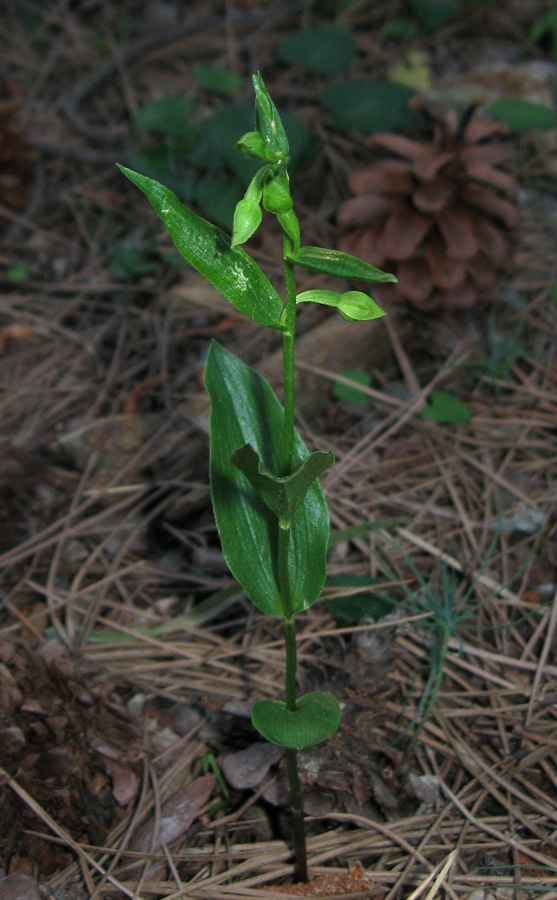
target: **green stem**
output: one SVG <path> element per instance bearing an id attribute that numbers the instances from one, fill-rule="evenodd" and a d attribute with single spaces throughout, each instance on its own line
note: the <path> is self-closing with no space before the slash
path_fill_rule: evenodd
<path id="1" fill-rule="evenodd" d="M 285 234 L 284 241 L 284 267 L 287 293 L 286 306 L 286 326 L 283 332 L 284 421 L 283 475 L 288 475 L 292 471 L 294 438 L 295 385 L 294 380 L 294 348 L 296 321 L 296 288 L 293 264 L 286 258 L 291 249 L 291 242 Z M 297 655 L 294 612 L 292 601 L 288 564 L 291 524 L 290 520 L 279 520 L 278 578 L 284 615 L 283 621 L 286 657 L 285 688 L 285 702 L 288 710 L 296 711 L 296 679 Z M 295 861 L 295 881 L 304 883 L 308 881 L 306 837 L 303 810 L 303 796 L 299 777 L 296 750 L 286 749 L 285 758 L 289 789 L 289 804 L 291 812 Z"/>
<path id="2" fill-rule="evenodd" d="M 294 346 L 296 322 L 296 288 L 293 264 L 286 258 L 291 249 L 291 241 L 284 235 L 284 267 L 287 293 L 286 306 L 286 326 L 283 332 L 283 363 L 284 385 L 284 452 L 283 457 L 284 475 L 290 474 L 292 467 L 294 435 L 294 408 L 295 396 L 294 373 Z"/>
<path id="3" fill-rule="evenodd" d="M 295 857 L 295 870 L 294 877 L 296 882 L 308 882 L 306 836 L 303 815 L 303 798 L 299 778 L 296 751 L 287 749 L 285 755 L 287 774 L 290 788 L 289 801 L 291 812 Z"/>
<path id="4" fill-rule="evenodd" d="M 294 619 L 289 620 L 285 619 L 283 621 L 285 641 L 286 657 L 285 690 L 285 700 L 287 709 L 294 712 L 296 708 L 296 678 L 297 656 L 295 629 L 295 624 Z"/>
<path id="5" fill-rule="evenodd" d="M 291 594 L 289 570 L 288 563 L 290 540 L 291 524 L 290 520 L 279 519 L 278 550 L 278 585 L 280 593 L 282 609 L 285 620 L 292 621 L 294 613 Z"/>

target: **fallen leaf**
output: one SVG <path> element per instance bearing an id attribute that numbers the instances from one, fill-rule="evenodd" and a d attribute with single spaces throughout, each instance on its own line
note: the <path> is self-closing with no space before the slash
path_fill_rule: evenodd
<path id="1" fill-rule="evenodd" d="M 41 894 L 37 883 L 33 877 L 20 873 L 14 873 L 4 878 L 0 878 L 0 897 L 4 900 L 41 900 Z"/>
<path id="2" fill-rule="evenodd" d="M 222 768 L 225 776 L 230 785 L 236 789 L 248 789 L 257 787 L 265 778 L 270 767 L 279 761 L 284 752 L 283 748 L 268 743 L 258 742 L 239 752 L 227 754 L 223 759 Z"/>
<path id="3" fill-rule="evenodd" d="M 130 844 L 130 850 L 143 853 L 156 851 L 164 844 L 170 844 L 186 832 L 198 815 L 200 810 L 208 800 L 215 786 L 216 780 L 214 775 L 208 774 L 196 779 L 182 789 L 178 791 L 163 805 L 158 822 L 158 830 L 154 833 L 155 823 L 154 817 L 142 826 L 136 834 Z"/>

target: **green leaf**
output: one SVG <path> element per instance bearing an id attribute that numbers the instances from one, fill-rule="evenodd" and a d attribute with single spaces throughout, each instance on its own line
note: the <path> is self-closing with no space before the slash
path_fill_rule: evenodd
<path id="1" fill-rule="evenodd" d="M 396 605 L 397 601 L 392 597 L 375 589 L 381 584 L 368 576 L 348 573 L 329 577 L 326 582 L 326 589 L 346 590 L 347 596 L 338 596 L 325 599 L 325 605 L 338 624 L 343 625 L 356 625 L 364 618 L 370 618 L 377 621 L 390 613 Z"/>
<path id="2" fill-rule="evenodd" d="M 295 711 L 288 710 L 283 702 L 266 700 L 257 702 L 252 709 L 252 721 L 254 726 L 266 740 L 285 748 L 302 751 L 328 738 L 337 729 L 340 722 L 341 712 L 339 702 L 331 695 L 319 691 L 302 696 L 297 702 Z"/>
<path id="3" fill-rule="evenodd" d="M 494 118 L 504 123 L 511 133 L 523 132 L 532 129 L 548 129 L 557 128 L 557 112 L 549 106 L 520 99 L 498 100 L 490 105 L 486 111 Z"/>
<path id="4" fill-rule="evenodd" d="M 110 269 L 114 275 L 128 279 L 150 273 L 156 268 L 155 264 L 150 260 L 147 253 L 139 248 L 121 247 L 114 255 L 110 264 Z"/>
<path id="5" fill-rule="evenodd" d="M 386 21 L 384 28 L 384 33 L 385 37 L 393 40 L 397 40 L 401 41 L 411 36 L 416 29 L 415 23 L 410 19 L 401 17 L 397 18 L 395 17 Z"/>
<path id="6" fill-rule="evenodd" d="M 296 303 L 312 302 L 331 307 L 337 308 L 342 317 L 349 321 L 365 321 L 377 319 L 387 314 L 376 303 L 373 299 L 363 292 L 353 291 L 342 293 L 326 290 L 316 289 L 300 293 L 296 298 Z"/>
<path id="7" fill-rule="evenodd" d="M 226 104 L 214 112 L 204 126 L 199 143 L 193 158 L 193 162 L 200 167 L 209 169 L 230 167 L 239 180 L 244 188 L 258 171 L 260 164 L 256 159 L 246 157 L 236 149 L 236 144 L 240 138 L 253 127 L 253 109 L 251 104 Z"/>
<path id="8" fill-rule="evenodd" d="M 340 381 L 334 382 L 332 389 L 332 393 L 335 398 L 340 401 L 354 406 L 358 406 L 362 407 L 369 406 L 370 402 L 369 396 L 355 386 L 360 385 L 369 387 L 371 383 L 371 376 L 366 372 L 359 370 L 354 370 L 343 373 L 343 377 L 354 383 L 354 388 Z"/>
<path id="9" fill-rule="evenodd" d="M 449 0 L 409 0 L 410 5 L 425 28 L 429 31 L 433 31 L 442 27 L 453 19 L 458 14 L 458 4 Z"/>
<path id="10" fill-rule="evenodd" d="M 382 271 L 352 255 L 339 251 L 317 247 L 307 246 L 302 248 L 297 252 L 291 253 L 288 258 L 293 263 L 311 271 L 352 280 L 377 282 L 381 283 L 396 282 L 397 278 L 393 275 Z"/>
<path id="11" fill-rule="evenodd" d="M 236 92 L 240 87 L 242 83 L 242 79 L 232 71 L 212 66 L 199 66 L 194 68 L 194 76 L 199 84 L 204 88 L 209 91 L 216 94 L 228 96 Z"/>
<path id="12" fill-rule="evenodd" d="M 7 272 L 7 279 L 13 282 L 24 282 L 30 279 L 30 270 L 27 264 L 23 263 L 18 263 L 10 268 Z"/>
<path id="13" fill-rule="evenodd" d="M 212 223 L 228 231 L 232 230 L 235 210 L 238 203 L 242 198 L 242 187 L 236 178 L 221 171 L 206 172 L 206 174 L 194 184 L 192 193 L 191 202 L 196 204 Z"/>
<path id="14" fill-rule="evenodd" d="M 553 2 L 552 7 L 544 14 L 534 21 L 524 48 L 524 50 L 531 50 L 534 45 L 546 35 L 552 36 L 554 44 L 554 51 L 557 52 L 557 2 Z"/>
<path id="15" fill-rule="evenodd" d="M 194 108 L 193 102 L 180 95 L 175 96 L 165 96 L 148 104 L 140 110 L 134 120 L 134 126 L 137 130 L 163 134 L 178 138 L 190 138 L 195 134 L 196 126 L 189 121 Z"/>
<path id="16" fill-rule="evenodd" d="M 233 248 L 227 235 L 183 206 L 173 193 L 159 183 L 123 167 L 118 166 L 125 176 L 143 191 L 164 223 L 173 242 L 179 251 L 192 266 L 222 293 L 234 307 L 258 324 L 279 328 L 283 305 L 280 297 L 256 263 L 240 248 Z"/>
<path id="17" fill-rule="evenodd" d="M 211 342 L 205 369 L 205 383 L 211 399 L 210 432 L 211 462 L 211 487 L 214 511 L 224 555 L 232 573 L 254 605 L 269 615 L 281 616 L 283 612 L 276 577 L 276 563 L 278 543 L 278 519 L 262 501 L 248 479 L 231 461 L 232 454 L 246 443 L 251 445 L 270 472 L 277 474 L 282 470 L 284 411 L 277 397 L 263 378 L 216 342 Z M 320 595 L 325 577 L 325 563 L 329 533 L 329 517 L 326 503 L 318 481 L 314 480 L 293 517 L 290 538 L 289 574 L 294 612 L 298 612 L 312 605 Z M 294 445 L 294 467 L 300 467 L 310 454 L 297 433 Z"/>
<path id="18" fill-rule="evenodd" d="M 316 478 L 334 463 L 334 455 L 332 451 L 317 451 L 311 454 L 296 471 L 285 477 L 276 476 L 262 463 L 258 454 L 250 444 L 246 444 L 231 455 L 231 461 L 248 479 L 267 507 L 283 520 L 291 520 Z"/>
<path id="19" fill-rule="evenodd" d="M 323 90 L 320 95 L 320 102 L 331 115 L 336 125 L 346 131 L 355 131 L 367 134 L 382 131 L 394 131 L 411 127 L 418 122 L 418 114 L 410 108 L 409 101 L 417 92 L 405 86 L 378 79 L 364 79 L 343 82 L 332 85 Z"/>
<path id="20" fill-rule="evenodd" d="M 356 50 L 356 45 L 354 40 L 347 30 L 333 25 L 324 25 L 302 31 L 296 31 L 286 36 L 279 45 L 279 58 L 288 65 L 299 65 L 306 70 L 317 75 L 331 76 L 342 73 L 349 68 L 354 58 Z"/>
<path id="21" fill-rule="evenodd" d="M 431 392 L 428 405 L 424 407 L 423 412 L 424 417 L 432 421 L 442 424 L 448 424 L 467 423 L 472 420 L 472 414 L 467 406 L 456 397 L 445 391 L 440 390 Z"/>
<path id="22" fill-rule="evenodd" d="M 276 108 L 265 87 L 262 77 L 258 74 L 253 76 L 253 81 L 256 100 L 255 99 L 256 118 L 258 129 L 262 136 L 265 146 L 265 161 L 278 167 L 286 167 L 289 162 L 289 145 L 285 129 Z"/>
<path id="23" fill-rule="evenodd" d="M 129 168 L 136 171 L 145 176 L 157 180 L 164 180 L 168 182 L 176 192 L 179 192 L 179 188 L 181 180 L 172 172 L 172 154 L 168 147 L 153 147 L 137 152 L 133 152 L 128 156 L 127 161 Z"/>

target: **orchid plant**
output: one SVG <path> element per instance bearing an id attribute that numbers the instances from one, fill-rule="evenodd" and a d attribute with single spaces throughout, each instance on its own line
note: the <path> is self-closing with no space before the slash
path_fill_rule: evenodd
<path id="1" fill-rule="evenodd" d="M 295 273 L 297 268 L 359 282 L 395 282 L 396 278 L 348 254 L 319 247 L 301 246 L 299 222 L 294 211 L 288 176 L 289 148 L 286 132 L 260 75 L 254 76 L 256 129 L 240 138 L 236 146 L 245 157 L 258 159 L 263 163 L 235 209 L 232 238 L 182 205 L 171 191 L 152 179 L 120 166 L 124 175 L 146 194 L 181 255 L 239 310 L 257 324 L 279 330 L 283 344 L 284 406 L 264 378 L 214 340 L 210 343 L 205 366 L 205 382 L 210 398 L 210 478 L 213 507 L 223 552 L 231 572 L 253 604 L 265 614 L 282 618 L 286 651 L 284 700 L 259 700 L 252 708 L 252 724 L 265 739 L 284 748 L 290 792 L 297 881 L 307 881 L 307 862 L 302 794 L 296 754 L 328 738 L 338 727 L 341 714 L 339 703 L 331 694 L 320 692 L 297 696 L 295 619 L 318 599 L 324 586 L 330 526 L 327 505 L 318 479 L 335 461 L 331 450 L 310 453 L 294 428 L 295 402 L 294 353 L 298 304 L 310 302 L 335 308 L 345 320 L 360 321 L 374 320 L 385 314 L 370 296 L 360 291 L 307 290 L 297 294 Z M 276 217 L 283 233 L 283 259 L 286 296 L 284 302 L 259 266 L 242 248 L 262 224 L 262 208 Z"/>

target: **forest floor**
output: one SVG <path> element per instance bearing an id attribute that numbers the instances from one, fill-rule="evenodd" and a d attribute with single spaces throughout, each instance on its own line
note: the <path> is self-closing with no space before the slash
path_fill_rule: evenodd
<path id="1" fill-rule="evenodd" d="M 306 3 L 224 2 L 163 3 L 158 0 L 8 3 L 2 24 L 0 322 L 0 880 L 1 900 L 98 900 L 111 897 L 219 900 L 301 895 L 292 881 L 292 855 L 280 750 L 259 740 L 248 714 L 254 699 L 281 697 L 284 663 L 280 620 L 266 619 L 248 602 L 226 569 L 212 515 L 208 478 L 208 406 L 201 373 L 210 338 L 215 338 L 264 373 L 280 393 L 277 333 L 245 320 L 197 274 L 176 264 L 169 239 L 146 201 L 115 169 L 165 142 L 133 126 L 139 110 L 164 95 L 188 97 L 200 123 L 231 101 L 202 87 L 196 66 L 224 67 L 241 77 L 232 102 L 252 104 L 251 73 L 260 69 L 276 105 L 301 117 L 316 147 L 291 182 L 305 244 L 335 247 L 340 237 L 335 212 L 349 195 L 348 177 L 371 156 L 360 135 L 340 131 L 318 105 L 319 92 L 340 76 L 315 76 L 280 61 L 278 48 L 284 36 L 329 18 Z M 557 515 L 557 319 L 555 131 L 530 130 L 511 135 L 520 187 L 513 270 L 500 279 L 495 296 L 468 309 L 413 310 L 399 304 L 381 321 L 350 326 L 330 311 L 304 310 L 300 317 L 298 429 L 311 449 L 333 448 L 337 461 L 321 481 L 331 509 L 332 540 L 325 597 L 299 619 L 300 688 L 331 690 L 344 708 L 339 732 L 301 757 L 313 897 L 557 898 Z M 336 16 L 356 38 L 357 56 L 341 78 L 381 78 L 416 49 L 431 82 L 423 96 L 461 106 L 465 96 L 484 102 L 518 96 L 550 104 L 555 77 L 550 42 L 524 47 L 531 26 L 550 5 L 539 2 L 464 3 L 459 16 L 427 32 L 403 0 L 347 4 Z M 272 222 L 251 252 L 280 291 L 282 249 Z M 422 414 L 437 389 L 459 398 L 471 415 L 468 422 L 444 424 Z M 370 389 L 360 405 L 343 399 L 338 378 L 355 369 L 370 375 Z"/>

